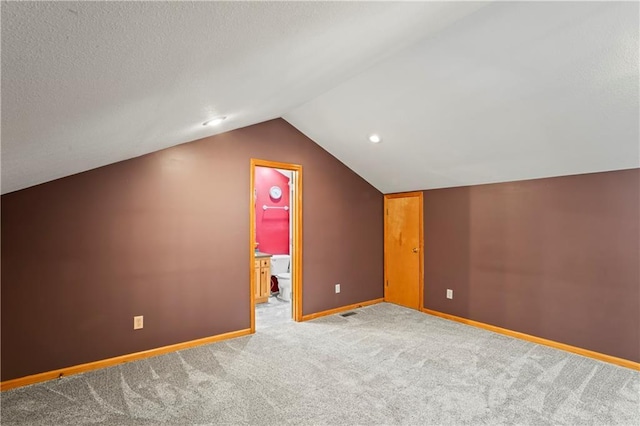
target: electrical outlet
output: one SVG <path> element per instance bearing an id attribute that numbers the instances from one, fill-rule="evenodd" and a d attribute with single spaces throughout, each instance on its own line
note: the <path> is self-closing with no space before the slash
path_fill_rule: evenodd
<path id="1" fill-rule="evenodd" d="M 340 284 L 335 284 L 335 293 L 340 293 Z"/>
<path id="2" fill-rule="evenodd" d="M 446 298 L 449 299 L 453 299 L 453 290 L 451 289 L 447 289 L 446 292 Z"/>
<path id="3" fill-rule="evenodd" d="M 134 316 L 134 330 L 141 329 L 143 328 L 143 316 Z"/>

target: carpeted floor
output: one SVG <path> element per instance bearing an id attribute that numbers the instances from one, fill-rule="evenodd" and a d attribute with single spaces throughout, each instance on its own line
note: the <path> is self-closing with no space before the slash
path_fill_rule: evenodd
<path id="1" fill-rule="evenodd" d="M 1 393 L 2 425 L 59 425 L 82 424 L 120 425 L 241 425 L 396 425 L 524 424 L 529 425 L 640 425 L 640 372 L 619 367 L 448 321 L 384 303 L 357 310 L 358 314 L 346 318 L 336 315 L 301 323 L 290 322 L 261 329 L 254 335 L 182 351 Z"/>
<path id="2" fill-rule="evenodd" d="M 281 300 L 276 296 L 271 296 L 266 303 L 256 304 L 256 331 L 258 332 L 266 328 L 271 327 L 285 325 L 292 322 L 291 302 Z"/>

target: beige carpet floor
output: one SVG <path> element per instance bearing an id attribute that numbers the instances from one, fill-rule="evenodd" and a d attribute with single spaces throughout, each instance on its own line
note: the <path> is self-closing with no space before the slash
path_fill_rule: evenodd
<path id="1" fill-rule="evenodd" d="M 9 425 L 344 425 L 640 425 L 640 372 L 627 369 L 437 318 L 390 304 L 383 303 L 357 310 L 357 314 L 346 318 L 336 315 L 302 323 L 288 322 L 259 330 L 256 334 L 5 392 L 1 395 L 1 424 Z"/>

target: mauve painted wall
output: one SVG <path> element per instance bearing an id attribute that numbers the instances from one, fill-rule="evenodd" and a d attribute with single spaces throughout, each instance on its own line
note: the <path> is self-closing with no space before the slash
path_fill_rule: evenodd
<path id="1" fill-rule="evenodd" d="M 273 254 L 289 254 L 290 210 L 286 211 L 281 209 L 270 209 L 264 210 L 262 206 L 275 207 L 290 207 L 290 196 L 289 179 L 275 169 L 266 167 L 256 167 L 255 176 L 255 183 L 256 197 L 255 204 L 256 240 L 259 244 L 258 247 L 261 252 Z M 282 191 L 282 195 L 279 200 L 275 200 L 270 197 L 269 191 L 272 186 L 279 186 Z"/>
<path id="2" fill-rule="evenodd" d="M 425 262 L 425 307 L 630 360 L 640 362 L 640 169 L 497 184 L 424 191 Z M 454 300 L 446 300 L 446 288 L 454 289 Z"/>
<path id="3" fill-rule="evenodd" d="M 383 297 L 383 205 L 382 194 L 282 119 L 278 119 L 153 153 L 2 196 L 2 381 L 14 378 L 250 327 L 249 294 L 249 197 L 250 157 L 303 165 L 303 314 L 307 314 Z M 133 315 L 145 316 L 145 329 L 133 331 Z M 342 283 L 342 293 L 334 294 L 334 283 Z"/>

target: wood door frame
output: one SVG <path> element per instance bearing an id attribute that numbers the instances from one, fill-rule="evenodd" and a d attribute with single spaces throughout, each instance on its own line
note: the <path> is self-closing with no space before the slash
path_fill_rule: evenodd
<path id="1" fill-rule="evenodd" d="M 254 273 L 255 251 L 255 202 L 254 198 L 255 188 L 255 167 L 262 167 L 274 168 L 296 172 L 294 182 L 294 206 L 291 210 L 292 229 L 291 242 L 292 240 L 291 266 L 292 288 L 293 296 L 291 301 L 292 305 L 292 316 L 294 321 L 298 322 L 302 321 L 302 241 L 302 232 L 303 228 L 302 221 L 302 165 L 250 158 L 250 206 L 249 210 L 250 216 L 249 258 L 250 274 L 250 332 L 255 334 L 255 277 Z"/>
<path id="2" fill-rule="evenodd" d="M 425 255 L 424 250 L 424 228 L 423 224 L 424 220 L 423 209 L 423 191 L 417 191 L 415 192 L 408 192 L 388 194 L 384 195 L 384 273 L 384 297 L 387 302 L 387 285 L 386 285 L 388 278 L 387 274 L 388 270 L 387 264 L 388 260 L 387 247 L 388 223 L 388 200 L 395 198 L 419 197 L 419 249 L 420 253 L 419 264 L 419 299 L 418 310 L 421 311 L 424 309 L 424 259 Z"/>

